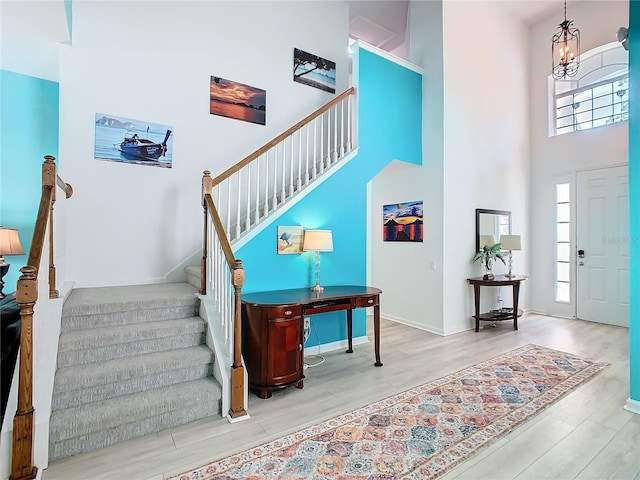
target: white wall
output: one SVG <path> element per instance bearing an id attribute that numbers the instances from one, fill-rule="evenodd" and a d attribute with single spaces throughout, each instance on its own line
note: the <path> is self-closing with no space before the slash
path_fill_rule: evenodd
<path id="1" fill-rule="evenodd" d="M 482 275 L 481 265 L 469 262 L 475 251 L 475 208 L 507 210 L 512 212 L 512 233 L 522 235 L 523 251 L 514 253 L 515 273 L 528 275 L 526 257 L 528 245 L 528 209 L 529 199 L 528 176 L 529 154 L 528 129 L 528 98 L 527 31 L 526 26 L 508 15 L 495 1 L 458 1 L 444 3 L 444 24 L 445 94 L 444 134 L 445 138 L 444 185 L 444 315 L 445 335 L 470 328 L 473 302 L 471 287 L 466 282 L 466 277 Z M 527 286 L 525 281 L 520 292 L 522 306 L 527 306 Z M 482 292 L 483 299 L 493 301 L 491 289 L 485 287 Z M 510 305 L 511 291 L 502 294 L 506 305 Z"/>
<path id="2" fill-rule="evenodd" d="M 423 68 L 423 166 L 418 166 L 398 161 L 392 162 L 372 180 L 369 186 L 369 201 L 371 216 L 369 239 L 371 255 L 369 282 L 382 289 L 385 295 L 384 306 L 384 317 L 438 334 L 443 334 L 442 311 L 442 147 L 443 143 L 442 102 L 443 79 L 442 74 L 442 41 L 441 2 L 411 2 L 409 6 L 409 60 Z M 414 200 L 424 200 L 424 228 L 423 243 L 404 242 L 400 244 L 383 242 L 381 236 L 381 205 Z"/>
<path id="3" fill-rule="evenodd" d="M 73 23 L 73 47 L 62 48 L 60 64 L 60 175 L 75 186 L 74 201 L 68 204 L 66 223 L 67 232 L 66 275 L 80 287 L 157 282 L 201 248 L 202 216 L 199 197 L 202 171 L 209 168 L 213 177 L 246 156 L 335 96 L 292 81 L 293 49 L 297 47 L 337 62 L 337 93 L 348 88 L 347 40 L 348 36 L 348 6 L 343 2 L 101 2 L 92 2 L 74 2 Z M 93 160 L 95 112 L 166 124 L 174 127 L 173 168 L 167 169 Z M 267 90 L 267 126 L 262 126 L 209 114 L 208 90 L 211 74 Z"/>
<path id="4" fill-rule="evenodd" d="M 528 224 L 528 109 L 527 28 L 490 1 L 437 2 L 411 2 L 409 10 L 408 59 L 423 67 L 423 166 L 417 167 L 393 163 L 372 182 L 372 204 L 423 199 L 425 208 L 424 244 L 409 245 L 411 252 L 404 252 L 401 259 L 384 255 L 382 242 L 375 243 L 375 225 L 372 234 L 372 271 L 380 270 L 374 284 L 382 286 L 384 292 L 398 290 L 396 303 L 393 295 L 387 295 L 384 315 L 432 332 L 447 335 L 472 328 L 473 293 L 465 278 L 482 275 L 481 265 L 470 263 L 475 249 L 475 208 L 507 210 L 512 212 L 512 232 L 523 236 L 523 251 L 514 253 L 515 272 L 528 274 L 526 255 Z M 483 306 L 494 308 L 498 289 L 484 288 Z M 526 307 L 527 289 L 523 284 L 520 304 Z M 503 291 L 504 305 L 510 305 L 511 291 Z M 506 271 L 498 265 L 496 272 Z"/>
<path id="5" fill-rule="evenodd" d="M 550 40 L 562 18 L 555 15 L 531 27 L 529 35 L 530 86 L 531 158 L 531 181 L 532 197 L 530 215 L 532 226 L 528 243 L 531 265 L 529 286 L 530 298 L 529 306 L 534 310 L 547 314 L 570 317 L 575 316 L 575 304 L 555 303 L 554 266 L 555 181 L 569 181 L 574 185 L 576 171 L 628 163 L 628 123 L 624 122 L 606 127 L 552 137 L 548 137 L 548 120 L 547 83 L 551 67 Z M 615 34 L 619 26 L 628 26 L 629 1 L 602 0 L 569 4 L 567 15 L 581 31 L 581 51 L 585 51 L 616 40 Z"/>

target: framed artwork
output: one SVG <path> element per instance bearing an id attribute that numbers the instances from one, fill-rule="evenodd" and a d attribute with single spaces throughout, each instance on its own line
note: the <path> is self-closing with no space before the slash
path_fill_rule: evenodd
<path id="1" fill-rule="evenodd" d="M 151 166 L 172 168 L 173 127 L 144 120 L 138 120 L 107 114 L 95 113 L 95 131 L 94 154 L 95 159 Z"/>
<path id="2" fill-rule="evenodd" d="M 335 93 L 336 79 L 336 63 L 296 48 L 294 50 L 293 75 L 293 80 L 299 83 L 323 90 L 331 93 Z"/>
<path id="3" fill-rule="evenodd" d="M 297 254 L 303 252 L 303 226 L 277 226 L 277 254 Z"/>
<path id="4" fill-rule="evenodd" d="M 414 201 L 402 203 L 383 205 L 383 241 L 398 241 L 419 242 L 423 242 L 423 201 Z"/>
<path id="5" fill-rule="evenodd" d="M 262 125 L 266 125 L 266 91 L 261 89 L 211 75 L 210 82 L 210 114 L 241 120 Z"/>

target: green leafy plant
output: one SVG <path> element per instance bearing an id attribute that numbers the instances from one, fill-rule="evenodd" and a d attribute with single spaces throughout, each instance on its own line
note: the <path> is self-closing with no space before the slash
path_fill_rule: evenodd
<path id="1" fill-rule="evenodd" d="M 479 252 L 476 253 L 472 260 L 473 264 L 479 260 L 482 262 L 488 272 L 491 270 L 493 262 L 498 258 L 503 264 L 507 265 L 506 264 L 503 254 L 501 252 L 501 243 L 497 243 L 492 246 L 484 245 Z"/>

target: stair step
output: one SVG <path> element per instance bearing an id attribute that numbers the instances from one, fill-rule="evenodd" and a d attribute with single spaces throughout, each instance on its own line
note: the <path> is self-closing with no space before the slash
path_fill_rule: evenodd
<path id="1" fill-rule="evenodd" d="M 61 333 L 57 360 L 58 368 L 81 364 L 103 361 L 148 353 L 198 345 L 205 342 L 206 323 L 199 317 L 186 318 L 134 324 L 77 330 Z"/>
<path id="2" fill-rule="evenodd" d="M 187 283 L 193 286 L 199 290 L 201 287 L 201 266 L 185 266 L 186 279 Z"/>
<path id="3" fill-rule="evenodd" d="M 153 285 L 138 285 L 119 287 L 84 288 L 73 290 L 63 306 L 61 331 L 65 332 L 73 330 L 159 321 L 177 318 L 191 317 L 198 314 L 199 301 L 196 288 L 186 283 L 173 283 Z"/>
<path id="4" fill-rule="evenodd" d="M 221 389 L 213 378 L 206 378 L 110 399 L 100 402 L 52 412 L 50 423 L 50 461 L 107 446 L 140 436 L 170 428 L 201 418 L 220 413 L 220 405 Z"/>
<path id="5" fill-rule="evenodd" d="M 104 362 L 61 368 L 57 369 L 54 387 L 54 396 L 61 392 L 65 392 L 95 387 L 102 385 L 110 385 L 123 383 L 139 377 L 144 377 L 156 375 L 166 372 L 198 365 L 209 363 L 213 361 L 213 353 L 205 344 L 193 347 L 176 349 L 169 351 L 151 353 L 131 358 L 116 359 Z"/>

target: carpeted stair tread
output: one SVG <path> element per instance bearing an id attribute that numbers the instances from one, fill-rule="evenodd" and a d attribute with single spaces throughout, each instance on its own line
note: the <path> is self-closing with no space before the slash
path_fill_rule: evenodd
<path id="1" fill-rule="evenodd" d="M 185 266 L 186 281 L 193 286 L 199 290 L 201 286 L 201 266 Z"/>
<path id="2" fill-rule="evenodd" d="M 193 405 L 181 410 L 139 420 L 124 427 L 118 426 L 107 430 L 79 436 L 58 442 L 49 447 L 49 460 L 52 461 L 69 456 L 87 452 L 102 448 L 155 432 L 175 427 L 219 413 L 219 406 L 213 402 Z M 162 426 L 159 430 L 158 425 Z"/>
<path id="3" fill-rule="evenodd" d="M 183 305 L 197 304 L 197 289 L 188 283 L 170 283 L 168 284 L 139 285 L 74 289 L 65 303 L 63 309 L 63 316 L 68 316 L 93 314 L 119 312 L 155 306 L 156 308 Z"/>
<path id="4" fill-rule="evenodd" d="M 54 387 L 54 396 L 58 392 L 73 390 L 104 384 L 112 384 L 129 380 L 134 377 L 141 377 L 192 366 L 205 364 L 213 362 L 213 352 L 205 345 L 197 346 L 141 355 L 134 358 L 126 358 L 116 359 L 104 362 L 81 365 L 57 369 Z"/>
<path id="5" fill-rule="evenodd" d="M 60 337 L 57 360 L 59 368 L 95 362 L 100 362 L 142 354 L 198 345 L 205 342 L 206 323 L 199 317 L 186 318 L 125 325 L 116 327 L 112 326 L 63 332 Z"/>
<path id="6" fill-rule="evenodd" d="M 200 301 L 195 287 L 185 283 L 75 289 L 68 297 L 63 308 L 50 420 L 49 459 L 54 460 L 93 450 L 220 413 L 221 387 L 213 377 L 214 352 L 206 345 L 207 325 L 198 315 Z"/>
<path id="7" fill-rule="evenodd" d="M 205 342 L 205 332 L 196 332 L 172 337 L 162 337 L 157 339 L 143 340 L 135 342 L 123 343 L 101 347 L 65 352 L 60 352 L 57 357 L 58 367 L 62 368 L 77 365 L 84 365 L 99 362 L 103 362 L 118 359 L 130 358 L 144 354 L 161 352 L 178 348 L 185 348 L 199 345 Z"/>
<path id="8" fill-rule="evenodd" d="M 117 437 L 137 436 L 169 428 L 176 423 L 170 421 L 172 417 L 177 417 L 184 424 L 184 415 L 188 417 L 188 421 L 219 413 L 221 392 L 217 382 L 210 377 L 157 389 L 150 390 L 77 407 L 52 412 L 50 423 L 50 445 L 55 450 L 55 445 L 79 437 L 80 442 L 87 451 L 118 441 Z M 107 441 L 110 432 L 116 432 L 116 438 Z M 63 455 L 75 454 L 70 453 L 67 449 Z M 90 438 L 97 432 L 97 439 Z"/>
<path id="9" fill-rule="evenodd" d="M 212 364 L 210 362 L 201 364 L 191 365 L 141 376 L 132 377 L 126 380 L 114 383 L 93 385 L 71 390 L 61 391 L 57 390 L 52 399 L 52 410 L 59 410 L 94 402 L 99 402 L 107 399 L 139 392 L 144 390 L 162 387 L 212 376 L 213 370 Z M 75 386 L 67 384 L 70 389 Z"/>
<path id="10" fill-rule="evenodd" d="M 135 342 L 192 333 L 204 332 L 206 328 L 205 322 L 199 317 L 167 320 L 137 324 L 124 325 L 117 328 L 106 327 L 77 330 L 63 333 L 60 337 L 59 344 L 59 351 L 65 352 L 125 343 Z"/>
<path id="11" fill-rule="evenodd" d="M 138 305 L 133 309 L 120 311 L 99 313 L 76 313 L 72 315 L 64 314 L 61 328 L 62 333 L 80 329 L 99 328 L 110 326 L 116 326 L 159 321 L 191 317 L 198 314 L 198 299 L 185 304 L 174 306 L 165 306 L 157 307 L 155 304 L 146 306 Z"/>

